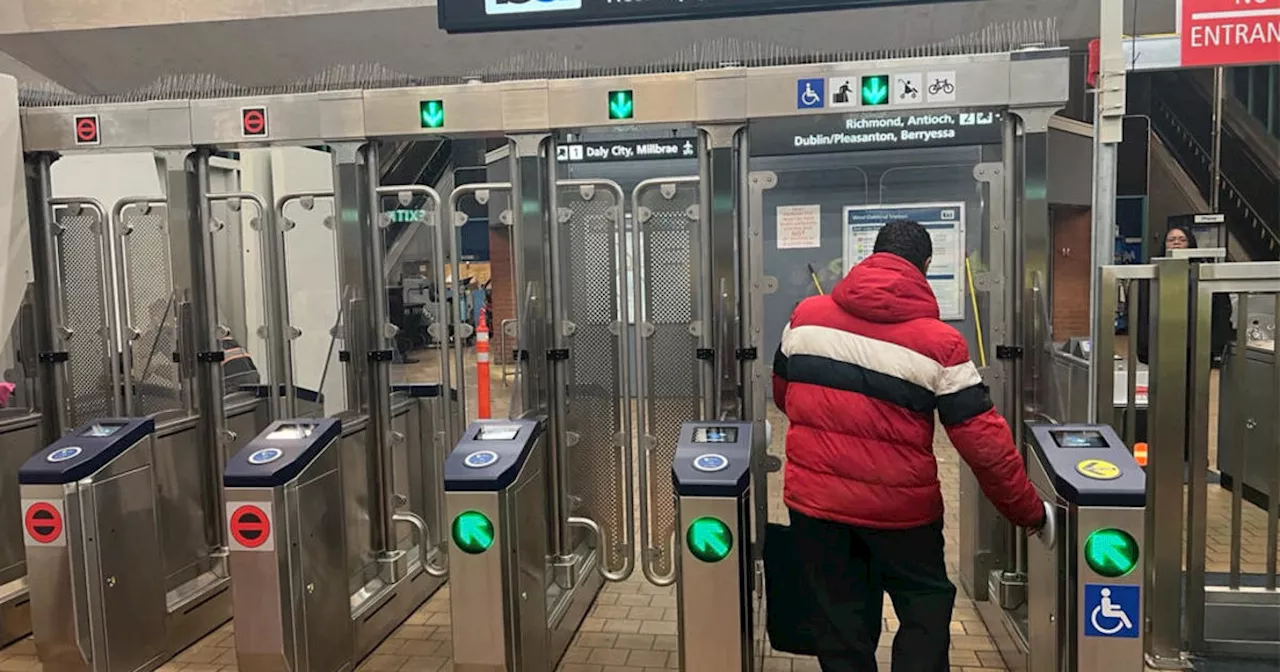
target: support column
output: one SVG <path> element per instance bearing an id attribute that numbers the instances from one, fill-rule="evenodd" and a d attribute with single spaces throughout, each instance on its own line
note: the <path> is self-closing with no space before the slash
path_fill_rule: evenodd
<path id="1" fill-rule="evenodd" d="M 741 418 L 740 373 L 738 359 L 739 339 L 737 318 L 740 287 L 737 246 L 739 233 L 738 170 L 736 151 L 742 125 L 734 123 L 700 128 L 701 227 L 702 247 L 706 252 L 700 263 L 702 286 L 699 294 L 702 319 L 699 358 L 704 361 L 703 375 L 704 418 Z"/>
<path id="2" fill-rule="evenodd" d="M 25 166 L 30 235 L 33 257 L 33 278 L 38 292 L 33 304 L 37 320 L 36 333 L 39 349 L 39 407 L 44 411 L 42 420 L 44 444 L 51 443 L 68 430 L 68 406 L 64 333 L 62 329 L 62 298 L 57 279 L 55 221 L 52 207 L 51 166 L 57 157 L 51 154 L 35 154 L 26 157 Z"/>
<path id="3" fill-rule="evenodd" d="M 1116 225 L 1116 175 L 1126 104 L 1126 73 L 1123 40 L 1124 0 L 1101 0 L 1100 5 L 1099 75 L 1095 99 L 1094 131 L 1094 171 L 1092 205 L 1091 242 L 1090 324 L 1097 324 L 1101 301 L 1100 291 L 1114 291 L 1114 288 L 1100 288 L 1100 267 L 1114 262 Z M 1112 375 L 1112 352 L 1102 353 L 1096 348 L 1091 348 L 1088 381 L 1088 418 L 1090 422 L 1098 422 L 1096 393 L 1098 376 Z"/>
<path id="4" fill-rule="evenodd" d="M 209 199 L 209 149 L 164 152 L 160 157 L 163 162 L 174 302 L 177 318 L 177 347 L 184 409 L 197 417 L 197 432 L 206 466 L 206 534 L 215 550 L 226 546 L 223 510 L 222 472 L 226 461 L 226 447 L 229 437 L 225 429 L 224 392 L 222 369 L 223 352 L 220 346 L 213 237 L 214 230 Z"/>
<path id="5" fill-rule="evenodd" d="M 369 295 L 363 268 L 362 244 L 363 232 L 361 213 L 369 210 L 362 145 L 358 143 L 332 144 L 334 199 L 333 225 L 335 232 L 338 263 L 339 302 L 338 338 L 341 342 L 340 359 L 345 366 L 346 410 L 367 411 L 367 399 L 364 382 L 367 366 L 363 353 L 368 351 L 364 332 L 359 328 L 363 321 Z"/>

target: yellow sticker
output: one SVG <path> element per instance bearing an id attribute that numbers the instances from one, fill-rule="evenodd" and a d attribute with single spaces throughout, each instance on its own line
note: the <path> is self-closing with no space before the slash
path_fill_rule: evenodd
<path id="1" fill-rule="evenodd" d="M 1120 468 L 1112 463 L 1101 459 L 1090 459 L 1079 462 L 1076 466 L 1076 470 L 1081 474 L 1091 479 L 1098 480 L 1113 480 L 1119 478 L 1121 474 Z"/>

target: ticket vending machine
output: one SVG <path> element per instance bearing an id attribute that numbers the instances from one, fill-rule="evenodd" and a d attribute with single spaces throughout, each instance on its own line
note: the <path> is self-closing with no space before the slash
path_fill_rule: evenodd
<path id="1" fill-rule="evenodd" d="M 1028 545 L 1027 668 L 1031 672 L 1141 672 L 1144 668 L 1143 612 L 1144 564 L 1141 556 L 1146 504 L 1146 476 L 1114 430 L 1107 425 L 1028 425 L 1027 437 L 1031 479 L 1048 501 L 1051 514 L 1041 537 L 1042 543 Z"/>
<path id="2" fill-rule="evenodd" d="M 752 424 L 739 422 L 696 422 L 683 424 L 671 470 L 676 501 L 677 541 L 676 563 L 680 669 L 707 672 L 748 672 L 753 669 L 753 581 L 751 549 L 751 464 Z"/>
<path id="3" fill-rule="evenodd" d="M 30 458 L 20 469 L 19 478 L 34 639 L 44 669 L 50 672 L 126 672 L 155 668 L 183 646 L 166 641 L 166 600 L 157 513 L 153 453 L 155 426 L 151 419 L 98 420 L 80 427 Z"/>

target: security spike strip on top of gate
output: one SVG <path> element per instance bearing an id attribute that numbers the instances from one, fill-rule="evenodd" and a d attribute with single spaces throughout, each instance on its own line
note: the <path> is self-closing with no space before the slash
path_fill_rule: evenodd
<path id="1" fill-rule="evenodd" d="M 551 78 L 559 79 L 656 74 L 728 67 L 766 67 L 1007 52 L 1031 47 L 1056 48 L 1060 42 L 1056 17 L 995 24 L 974 32 L 934 43 L 888 50 L 855 52 L 811 51 L 770 43 L 726 37 L 695 43 L 665 58 L 647 63 L 595 66 L 555 52 L 523 52 L 477 69 L 455 74 L 412 74 L 400 72 L 378 63 L 333 66 L 314 75 L 288 83 L 253 86 L 240 85 L 210 73 L 173 74 L 161 78 L 147 86 L 126 92 L 78 93 L 52 83 L 22 86 L 19 100 L 24 107 L 38 107 L 295 94 L 325 91 L 393 88 Z"/>

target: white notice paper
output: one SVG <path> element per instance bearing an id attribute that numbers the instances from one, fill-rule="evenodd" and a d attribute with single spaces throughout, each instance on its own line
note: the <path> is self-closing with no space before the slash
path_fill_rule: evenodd
<path id="1" fill-rule="evenodd" d="M 800 206 L 778 206 L 776 213 L 777 235 L 777 249 L 786 249 L 821 248 L 821 205 L 802 205 Z"/>

